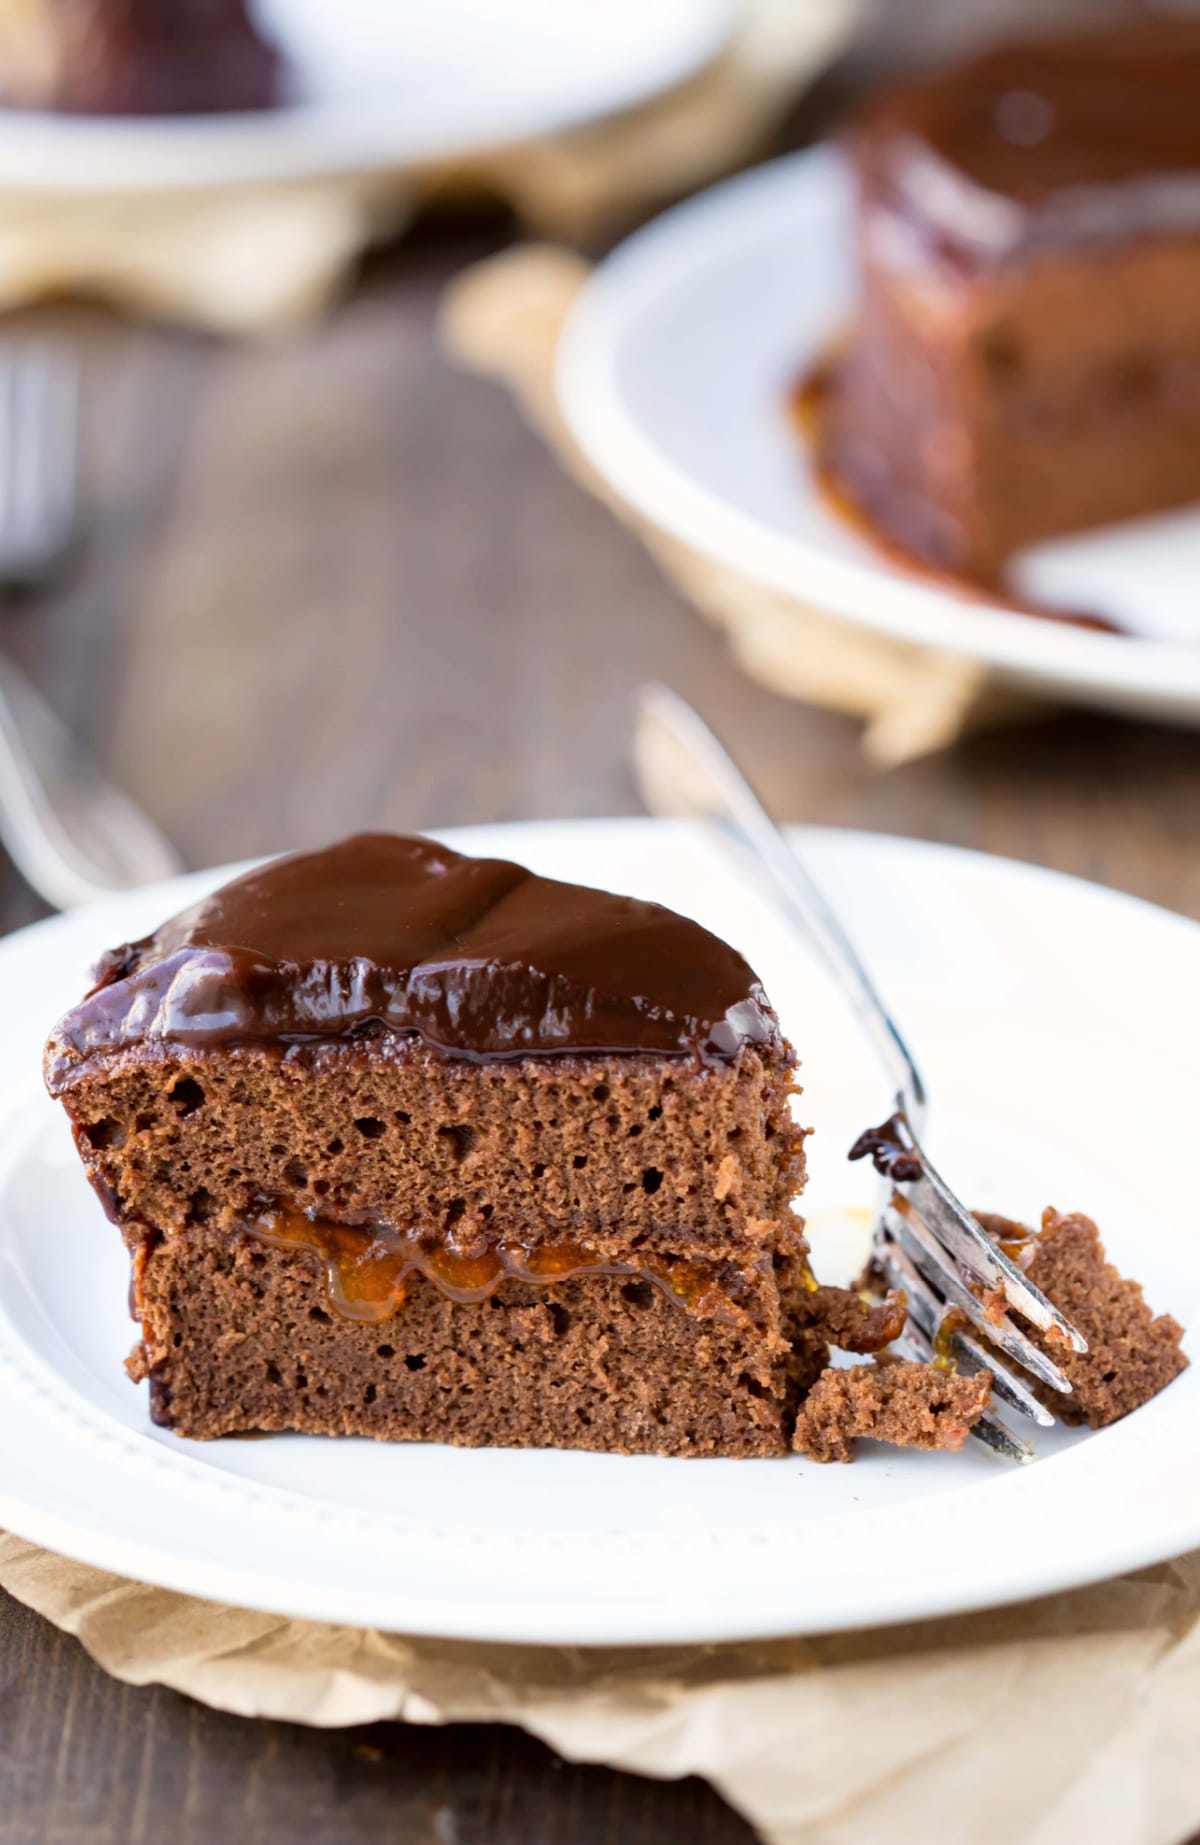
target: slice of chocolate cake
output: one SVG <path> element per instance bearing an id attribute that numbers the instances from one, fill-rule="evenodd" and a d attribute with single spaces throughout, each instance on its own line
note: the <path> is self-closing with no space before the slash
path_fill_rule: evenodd
<path id="1" fill-rule="evenodd" d="M 133 1255 L 133 1305 L 142 1329 L 131 1372 L 149 1378 L 154 1419 L 192 1437 L 286 1429 L 462 1443 L 739 1455 L 787 1453 L 798 1397 L 825 1365 L 829 1332 L 854 1350 L 874 1351 L 896 1334 L 902 1310 L 851 1313 L 839 1292 L 815 1288 L 793 1200 L 803 1181 L 803 1135 L 791 1118 L 794 1055 L 753 972 L 732 947 L 661 906 L 539 878 L 511 863 L 467 858 L 427 840 L 369 834 L 253 871 L 102 962 L 93 991 L 59 1023 L 46 1048 L 47 1084 L 66 1106 L 86 1169 Z"/>
<path id="2" fill-rule="evenodd" d="M 1121 1418 L 1159 1394 L 1189 1363 L 1181 1348 L 1183 1329 L 1171 1315 L 1156 1315 L 1146 1301 L 1141 1284 L 1121 1275 L 1107 1257 L 1096 1224 L 1083 1214 L 1045 1210 L 1039 1231 L 996 1215 L 980 1214 L 979 1221 L 1036 1284 L 1087 1338 L 1088 1351 L 1077 1354 L 1015 1315 L 1032 1342 L 1050 1356 L 1072 1382 L 1071 1398 L 1044 1392 L 1047 1405 L 1065 1421 L 1101 1428 Z"/>
<path id="3" fill-rule="evenodd" d="M 246 0 L 0 0 L 0 98 L 5 106 L 102 115 L 194 114 L 263 109 L 279 101 L 281 60 L 259 31 Z"/>
<path id="4" fill-rule="evenodd" d="M 1145 14 L 1112 30 L 997 46 L 959 66 L 896 83 L 861 111 L 844 138 L 857 185 L 856 230 L 861 285 L 854 323 L 821 391 L 816 446 L 822 475 L 884 536 L 923 561 L 993 586 L 1013 550 L 1051 536 L 1174 507 L 1200 496 L 1200 19 Z"/>

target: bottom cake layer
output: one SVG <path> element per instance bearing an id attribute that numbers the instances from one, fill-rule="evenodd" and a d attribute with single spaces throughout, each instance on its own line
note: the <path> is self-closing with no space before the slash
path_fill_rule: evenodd
<path id="1" fill-rule="evenodd" d="M 422 1273 L 411 1275 L 398 1305 L 385 1318 L 355 1319 L 336 1309 L 324 1266 L 311 1249 L 276 1246 L 250 1233 L 198 1227 L 145 1247 L 135 1262 L 135 1295 L 144 1338 L 129 1364 L 133 1375 L 149 1377 L 154 1420 L 192 1438 L 284 1430 L 478 1446 L 548 1446 L 625 1453 L 762 1456 L 787 1453 L 798 1401 L 827 1361 L 827 1345 L 814 1315 L 802 1257 L 738 1286 L 739 1306 L 726 1314 L 692 1310 L 649 1280 L 626 1274 L 592 1274 L 541 1285 L 507 1278 L 483 1300 L 454 1301 Z"/>

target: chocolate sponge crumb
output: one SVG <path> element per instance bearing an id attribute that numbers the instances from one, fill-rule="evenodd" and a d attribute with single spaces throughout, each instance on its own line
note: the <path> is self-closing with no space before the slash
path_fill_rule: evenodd
<path id="1" fill-rule="evenodd" d="M 1063 1341 L 1014 1316 L 1033 1344 L 1046 1353 L 1071 1381 L 1073 1396 L 1041 1391 L 1048 1406 L 1064 1421 L 1099 1428 L 1115 1422 L 1154 1397 L 1188 1366 L 1180 1345 L 1184 1330 L 1172 1316 L 1153 1313 L 1138 1282 L 1124 1278 L 1108 1260 L 1095 1223 L 1083 1214 L 1062 1214 L 1047 1208 L 1039 1233 L 999 1218 L 979 1217 L 985 1229 L 998 1237 L 1028 1277 L 1088 1340 L 1088 1352 L 1075 1354 Z"/>
<path id="2" fill-rule="evenodd" d="M 856 1439 L 865 1437 L 924 1450 L 958 1450 L 990 1401 L 992 1380 L 988 1371 L 969 1376 L 907 1361 L 882 1351 L 871 1364 L 824 1371 L 799 1409 L 792 1446 L 814 1462 L 852 1461 Z"/>
<path id="3" fill-rule="evenodd" d="M 890 1291 L 881 1302 L 868 1302 L 856 1291 L 842 1287 L 822 1285 L 817 1287 L 810 1296 L 810 1313 L 828 1343 L 848 1352 L 863 1354 L 879 1352 L 901 1335 L 906 1319 L 906 1301 L 903 1292 Z"/>

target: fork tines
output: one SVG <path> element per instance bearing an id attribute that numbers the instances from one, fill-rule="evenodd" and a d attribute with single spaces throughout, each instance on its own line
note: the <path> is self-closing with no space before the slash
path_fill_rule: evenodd
<path id="1" fill-rule="evenodd" d="M 956 1366 L 967 1372 L 991 1371 L 995 1398 L 1044 1427 L 1055 1420 L 1031 1389 L 1026 1376 L 1059 1393 L 1070 1394 L 1071 1384 L 1056 1364 L 995 1304 L 998 1293 L 1034 1327 L 1056 1334 L 1070 1350 L 1086 1351 L 1086 1341 L 983 1229 L 950 1190 L 922 1150 L 902 1106 L 887 1122 L 861 1136 L 850 1157 L 870 1156 L 890 1188 L 877 1222 L 871 1262 L 883 1281 L 905 1292 L 909 1316 L 904 1341 L 911 1354 Z M 1033 1452 L 990 1415 L 976 1429 L 979 1439 L 1014 1458 L 1029 1459 Z M 1022 1369 L 1016 1374 L 1001 1361 L 1001 1353 Z"/>
<path id="2" fill-rule="evenodd" d="M 652 811 L 700 818 L 743 875 L 749 866 L 798 937 L 807 942 L 853 1007 L 896 1094 L 896 1111 L 887 1123 L 862 1135 L 850 1157 L 870 1156 L 888 1184 L 887 1200 L 876 1229 L 874 1267 L 909 1299 L 904 1334 L 896 1347 L 922 1359 L 992 1372 L 996 1398 L 1043 1426 L 1054 1418 L 1037 1399 L 1036 1386 L 1069 1394 L 1069 1380 L 1002 1311 L 1005 1302 L 1032 1328 L 1062 1340 L 1064 1350 L 1087 1351 L 1086 1342 L 964 1208 L 925 1156 L 915 1132 L 923 1117 L 926 1090 L 914 1057 L 844 926 L 727 751 L 690 706 L 664 686 L 647 686 L 640 693 L 636 761 L 643 792 Z M 973 1430 L 981 1440 L 1014 1459 L 1032 1459 L 1032 1451 L 989 1414 Z"/>
<path id="3" fill-rule="evenodd" d="M 970 1375 L 986 1368 L 993 1373 L 996 1396 L 1043 1426 L 1052 1426 L 1054 1418 L 1025 1383 L 996 1362 L 996 1355 L 974 1338 L 955 1310 L 940 1297 L 902 1246 L 892 1242 L 885 1226 L 876 1243 L 872 1259 L 892 1288 L 903 1289 L 912 1329 L 933 1357 L 954 1361 L 957 1367 Z"/>

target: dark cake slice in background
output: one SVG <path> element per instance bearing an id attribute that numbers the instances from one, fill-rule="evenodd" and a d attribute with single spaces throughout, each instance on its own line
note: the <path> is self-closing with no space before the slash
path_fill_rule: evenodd
<path id="1" fill-rule="evenodd" d="M 256 870 L 102 963 L 94 991 L 59 1024 L 47 1048 L 47 1082 L 67 1108 L 87 1171 L 131 1250 L 142 1337 L 132 1370 L 149 1377 L 154 1417 L 190 1436 L 276 1428 L 456 1442 L 735 1454 L 786 1453 L 798 1396 L 826 1363 L 825 1290 L 814 1291 L 793 1199 L 803 1182 L 803 1137 L 791 1118 L 794 1056 L 750 967 L 717 937 L 659 906 L 543 880 L 505 862 L 469 859 L 421 839 L 365 836 Z M 895 1312 L 862 1316 L 841 1336 L 873 1350 L 898 1330 Z"/>
<path id="2" fill-rule="evenodd" d="M 0 0 L 0 100 L 6 106 L 109 115 L 191 114 L 262 109 L 280 101 L 281 60 L 258 30 L 248 0 Z"/>
<path id="3" fill-rule="evenodd" d="M 853 324 L 825 383 L 816 441 L 820 471 L 886 537 L 920 559 L 993 585 L 1014 549 L 1052 536 L 1180 505 L 1200 495 L 1200 20 L 1144 18 L 1111 31 L 1001 46 L 959 66 L 895 85 L 863 110 L 844 138 L 856 179 L 860 296 Z"/>

